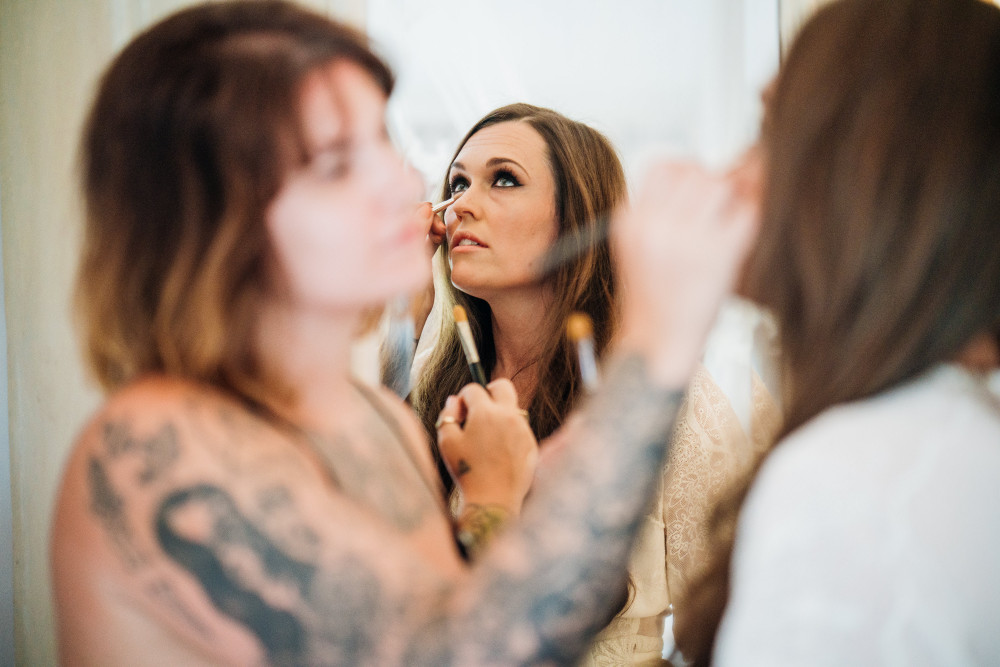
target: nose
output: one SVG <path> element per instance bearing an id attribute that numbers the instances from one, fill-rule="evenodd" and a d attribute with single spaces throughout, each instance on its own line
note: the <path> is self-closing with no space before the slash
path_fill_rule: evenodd
<path id="1" fill-rule="evenodd" d="M 464 219 L 477 219 L 481 217 L 481 207 L 477 195 L 474 194 L 472 188 L 468 188 L 459 194 L 458 199 L 445 211 L 445 224 L 450 227 Z"/>

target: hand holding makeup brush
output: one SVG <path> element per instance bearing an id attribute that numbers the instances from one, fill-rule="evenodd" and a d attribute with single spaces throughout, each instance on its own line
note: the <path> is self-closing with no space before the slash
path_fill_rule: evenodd
<path id="1" fill-rule="evenodd" d="M 506 379 L 498 379 L 484 387 L 474 383 L 467 384 L 457 395 L 448 398 L 439 416 L 437 428 L 438 447 L 449 471 L 462 493 L 466 508 L 475 505 L 501 507 L 505 513 L 516 516 L 531 485 L 538 459 L 538 446 L 531 429 L 518 406 L 517 393 L 512 383 Z"/>
<path id="2" fill-rule="evenodd" d="M 431 202 L 423 202 L 416 207 L 415 214 L 419 221 L 421 228 L 426 229 L 426 245 L 428 258 L 432 257 L 440 245 L 446 241 L 446 229 L 441 213 L 458 197 L 453 197 L 432 206 Z M 432 278 L 425 288 L 410 296 L 410 314 L 414 322 L 415 330 L 418 336 L 434 304 L 434 288 Z"/>

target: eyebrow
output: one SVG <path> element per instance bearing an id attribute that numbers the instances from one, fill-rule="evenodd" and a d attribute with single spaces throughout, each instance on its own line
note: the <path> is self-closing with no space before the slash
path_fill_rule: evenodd
<path id="1" fill-rule="evenodd" d="M 509 158 L 499 157 L 495 157 L 488 160 L 485 165 L 488 168 L 503 164 L 512 164 L 516 166 L 526 173 L 529 171 L 516 161 Z M 452 169 L 458 169 L 463 171 L 467 171 L 466 167 L 460 162 L 456 161 L 451 164 Z"/>

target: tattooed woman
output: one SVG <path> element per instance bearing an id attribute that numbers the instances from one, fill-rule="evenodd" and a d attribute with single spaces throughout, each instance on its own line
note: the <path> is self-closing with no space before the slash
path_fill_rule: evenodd
<path id="1" fill-rule="evenodd" d="M 459 556 L 419 421 L 390 393 L 367 390 L 349 379 L 350 342 L 360 317 L 395 295 L 416 289 L 428 279 L 423 222 L 414 212 L 420 186 L 397 158 L 382 121 L 393 78 L 359 34 L 289 3 L 252 1 L 209 3 L 181 11 L 136 37 L 111 64 L 100 84 L 81 145 L 88 224 L 77 292 L 87 360 L 109 396 L 77 441 L 65 470 L 54 521 L 51 552 L 61 660 L 74 664 L 505 664 L 574 661 L 615 610 L 614 593 L 623 589 L 625 556 L 659 467 L 680 396 L 719 301 L 732 281 L 753 231 L 755 212 L 733 196 L 727 183 L 691 173 L 714 197 L 746 211 L 735 222 L 718 217 L 703 199 L 662 186 L 662 171 L 637 211 L 621 217 L 618 236 L 632 298 L 624 305 L 623 334 L 614 370 L 582 419 L 564 467 L 535 491 L 532 506 L 471 568 Z M 466 419 L 442 426 L 442 437 L 466 442 L 474 466 L 476 451 L 512 450 L 532 457 L 536 447 L 509 381 L 497 381 L 488 390 L 469 385 L 448 403 Z"/>

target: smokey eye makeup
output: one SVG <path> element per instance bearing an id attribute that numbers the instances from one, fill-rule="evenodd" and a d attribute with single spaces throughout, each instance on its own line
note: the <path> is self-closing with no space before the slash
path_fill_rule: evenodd
<path id="1" fill-rule="evenodd" d="M 493 172 L 491 179 L 491 186 L 503 188 L 518 187 L 522 185 L 517 176 L 510 170 L 505 168 L 499 168 Z M 449 194 L 454 195 L 458 194 L 467 190 L 470 184 L 468 178 L 459 174 L 454 174 L 449 181 Z"/>
<path id="2" fill-rule="evenodd" d="M 452 175 L 449 181 L 449 194 L 453 196 L 465 191 L 469 187 L 469 182 L 465 177 L 457 175 Z"/>

